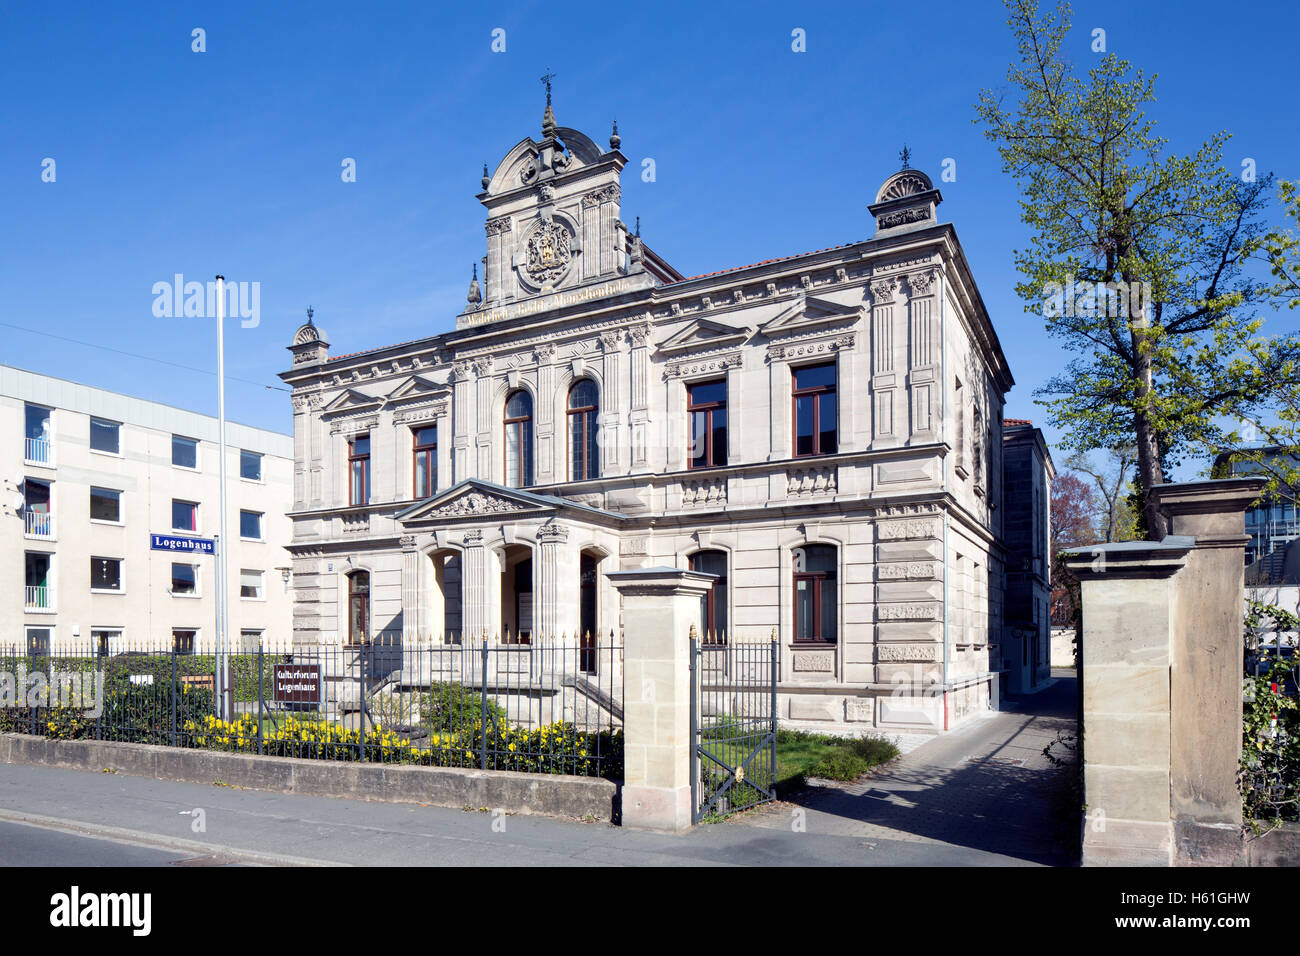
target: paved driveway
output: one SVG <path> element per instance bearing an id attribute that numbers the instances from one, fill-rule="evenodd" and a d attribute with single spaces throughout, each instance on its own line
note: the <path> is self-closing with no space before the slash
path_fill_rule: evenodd
<path id="1" fill-rule="evenodd" d="M 1076 857 L 1078 798 L 1069 793 L 1070 769 L 1056 766 L 1041 752 L 1061 734 L 1076 734 L 1074 677 L 1057 677 L 1046 689 L 1015 702 L 1004 702 L 1004 711 L 984 717 L 952 734 L 932 740 L 856 784 L 826 783 L 803 792 L 796 802 L 782 804 L 748 816 L 743 825 L 788 830 L 802 809 L 808 832 L 838 834 L 862 844 L 903 842 L 952 848 L 954 862 L 965 857 L 957 849 L 975 850 L 1029 863 L 1070 865 Z M 1052 751 L 1073 758 L 1073 754 L 1057 745 Z"/>

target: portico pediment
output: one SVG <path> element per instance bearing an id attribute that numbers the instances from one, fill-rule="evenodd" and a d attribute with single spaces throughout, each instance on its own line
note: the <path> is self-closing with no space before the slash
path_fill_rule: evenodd
<path id="1" fill-rule="evenodd" d="M 382 405 L 384 400 L 378 397 L 368 395 L 351 388 L 345 388 L 322 408 L 322 414 L 329 415 L 356 412 L 377 408 Z"/>
<path id="2" fill-rule="evenodd" d="M 776 316 L 760 326 L 761 332 L 771 340 L 793 335 L 801 335 L 821 331 L 831 331 L 858 322 L 862 313 L 861 307 L 856 305 L 846 305 L 813 296 L 802 296 Z"/>
<path id="3" fill-rule="evenodd" d="M 437 495 L 418 503 L 395 516 L 403 524 L 419 524 L 444 521 L 467 523 L 482 519 L 496 521 L 523 518 L 542 518 L 562 512 L 572 518 L 618 518 L 622 516 L 586 505 L 547 495 L 540 495 L 475 479 L 468 479 Z"/>
<path id="4" fill-rule="evenodd" d="M 385 402 L 389 404 L 399 404 L 449 395 L 451 390 L 443 385 L 438 384 L 420 375 L 412 375 L 393 388 L 385 397 Z"/>
<path id="5" fill-rule="evenodd" d="M 736 327 L 704 318 L 693 321 L 659 345 L 659 352 L 672 355 L 738 346 L 746 341 L 751 337 L 753 330 L 748 327 Z"/>

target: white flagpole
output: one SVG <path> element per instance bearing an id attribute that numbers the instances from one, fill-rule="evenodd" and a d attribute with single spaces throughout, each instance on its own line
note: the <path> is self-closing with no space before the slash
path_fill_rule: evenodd
<path id="1" fill-rule="evenodd" d="M 220 546 L 217 550 L 216 574 L 217 584 L 217 635 L 215 684 L 217 712 L 226 721 L 232 717 L 228 711 L 226 680 L 227 672 L 227 631 L 228 627 L 227 580 L 227 543 L 230 539 L 227 534 L 226 471 L 226 429 L 224 375 L 224 276 L 217 275 L 218 292 L 217 296 L 218 382 L 218 408 L 219 430 L 218 440 L 219 482 L 219 524 Z"/>

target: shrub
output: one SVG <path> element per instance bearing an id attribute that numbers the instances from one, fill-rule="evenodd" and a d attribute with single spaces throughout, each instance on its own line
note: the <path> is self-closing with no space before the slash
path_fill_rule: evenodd
<path id="1" fill-rule="evenodd" d="M 153 684 L 117 681 L 106 686 L 104 708 L 100 726 L 103 739 L 142 743 L 166 744 L 172 742 L 172 728 L 182 732 L 192 723 L 212 714 L 214 707 L 213 693 L 207 688 L 156 680 Z"/>
<path id="2" fill-rule="evenodd" d="M 431 731 L 456 732 L 471 726 L 476 727 L 480 724 L 483 712 L 483 702 L 482 691 L 457 683 L 434 683 L 429 692 L 421 694 L 420 707 L 421 723 Z M 507 721 L 506 710 L 489 698 L 486 702 L 486 712 L 489 725 L 504 726 Z"/>

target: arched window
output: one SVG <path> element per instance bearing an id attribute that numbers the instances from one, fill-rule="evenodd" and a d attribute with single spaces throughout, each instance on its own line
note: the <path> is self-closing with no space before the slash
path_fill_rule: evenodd
<path id="1" fill-rule="evenodd" d="M 691 555 L 689 559 L 689 570 L 716 575 L 709 591 L 701 597 L 701 618 L 704 643 L 724 643 L 727 629 L 727 553 L 719 550 L 704 550 Z"/>
<path id="2" fill-rule="evenodd" d="M 525 390 L 516 390 L 507 397 L 504 416 L 505 452 L 504 485 L 512 487 L 526 487 L 534 484 L 533 458 L 533 405 L 531 396 Z"/>
<path id="3" fill-rule="evenodd" d="M 368 572 L 359 570 L 348 574 L 348 644 L 364 644 L 369 638 L 370 595 L 370 576 Z"/>
<path id="4" fill-rule="evenodd" d="M 597 387 L 591 379 L 581 379 L 572 386 L 569 393 L 568 410 L 570 445 L 570 479 L 576 481 L 593 479 L 599 477 L 597 430 L 597 419 L 599 411 L 599 400 Z"/>
<path id="5" fill-rule="evenodd" d="M 836 569 L 837 559 L 835 546 L 811 544 L 793 550 L 793 584 L 795 608 L 795 641 L 832 643 L 836 641 L 837 580 Z"/>

